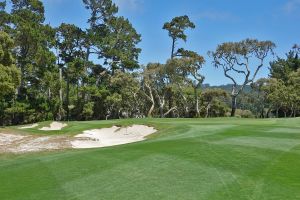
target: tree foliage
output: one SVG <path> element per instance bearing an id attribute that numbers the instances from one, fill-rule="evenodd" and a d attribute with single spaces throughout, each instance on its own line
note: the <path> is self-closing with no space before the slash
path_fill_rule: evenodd
<path id="1" fill-rule="evenodd" d="M 0 97 L 4 98 L 2 97 L 9 95 L 11 95 L 10 96 L 14 94 L 17 87 L 19 86 L 20 82 L 20 73 L 15 64 L 15 60 L 12 55 L 13 41 L 9 36 L 9 35 L 4 32 L 0 31 L 0 92 L 1 90 Z"/>
<path id="2" fill-rule="evenodd" d="M 178 53 L 175 52 L 176 45 L 176 42 L 179 40 L 183 40 L 185 43 L 187 39 L 187 34 L 186 36 L 185 31 L 189 28 L 193 29 L 195 28 L 195 24 L 194 23 L 190 21 L 189 17 L 186 15 L 183 16 L 181 16 L 173 18 L 170 22 L 166 22 L 163 27 L 163 29 L 168 31 L 169 37 L 171 37 L 172 41 L 172 45 L 171 58 L 176 57 L 174 56 Z"/>
<path id="3" fill-rule="evenodd" d="M 213 59 L 213 63 L 216 68 L 222 68 L 224 72 L 225 77 L 231 80 L 233 84 L 231 95 L 232 99 L 232 109 L 231 116 L 235 116 L 236 104 L 236 99 L 239 94 L 243 91 L 244 87 L 248 84 L 253 83 L 260 69 L 264 66 L 264 62 L 267 57 L 269 53 L 273 53 L 273 49 L 275 48 L 275 44 L 270 41 L 260 41 L 253 39 L 248 39 L 238 42 L 232 42 L 224 43 L 218 46 L 215 52 L 211 52 L 209 53 Z M 241 86 L 242 87 L 238 87 L 238 83 L 235 77 L 232 73 L 235 73 L 244 77 Z M 252 72 L 251 67 L 254 68 Z"/>
<path id="4" fill-rule="evenodd" d="M 230 92 L 220 88 L 212 88 L 202 87 L 205 77 L 202 71 L 205 65 L 205 58 L 196 52 L 182 48 L 179 42 L 186 42 L 188 38 L 187 30 L 196 28 L 194 24 L 187 15 L 176 17 L 163 25 L 172 41 L 171 58 L 161 63 L 151 62 L 142 66 L 139 62 L 141 36 L 130 21 L 118 13 L 118 8 L 112 0 L 83 0 L 84 7 L 89 11 L 90 15 L 87 20 L 88 29 L 81 28 L 74 24 L 63 23 L 57 27 L 53 27 L 45 23 L 45 10 L 41 0 L 13 0 L 7 1 L 11 9 L 6 9 L 6 1 L 0 0 L 0 125 L 22 124 L 45 120 L 91 120 L 125 118 L 160 117 L 222 117 L 227 116 L 231 105 L 232 109 L 231 116 L 237 111 L 237 115 L 244 117 L 295 117 L 300 115 L 300 86 L 299 79 L 300 75 L 299 46 L 295 45 L 285 58 L 278 58 L 270 63 L 270 77 L 255 81 L 259 72 L 264 65 L 264 61 L 272 54 L 275 46 L 271 41 L 259 41 L 255 39 L 248 39 L 238 42 L 230 42 L 219 45 L 215 51 L 210 53 L 215 67 L 223 69 L 225 77 L 232 81 L 232 88 Z M 237 82 L 242 78 L 242 83 Z"/>

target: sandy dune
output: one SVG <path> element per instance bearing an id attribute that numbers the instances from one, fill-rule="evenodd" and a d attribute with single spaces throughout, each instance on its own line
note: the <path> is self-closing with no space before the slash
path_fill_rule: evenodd
<path id="1" fill-rule="evenodd" d="M 65 127 L 67 126 L 67 124 L 58 122 L 52 122 L 50 125 L 50 127 L 44 127 L 38 130 L 48 131 L 51 131 L 60 130 Z"/>

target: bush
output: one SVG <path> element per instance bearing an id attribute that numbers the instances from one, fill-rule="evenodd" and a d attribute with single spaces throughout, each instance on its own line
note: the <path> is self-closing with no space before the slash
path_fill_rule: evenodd
<path id="1" fill-rule="evenodd" d="M 87 120 L 93 119 L 92 118 L 92 117 L 94 113 L 94 103 L 92 102 L 88 102 L 90 103 L 86 103 L 84 106 L 82 114 L 84 119 Z"/>
<path id="2" fill-rule="evenodd" d="M 237 109 L 236 112 L 236 117 L 247 118 L 254 118 L 254 117 L 253 113 L 249 110 L 245 110 Z"/>

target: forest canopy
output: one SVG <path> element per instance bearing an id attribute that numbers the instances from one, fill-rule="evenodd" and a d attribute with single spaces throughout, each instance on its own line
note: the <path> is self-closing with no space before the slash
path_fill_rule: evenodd
<path id="1" fill-rule="evenodd" d="M 260 41 L 256 39 L 247 39 L 237 42 L 226 42 L 220 45 L 206 55 L 200 55 L 196 52 L 178 46 L 178 41 L 186 42 L 189 38 L 187 30 L 192 31 L 197 28 L 187 15 L 175 17 L 161 26 L 170 39 L 170 58 L 163 63 L 152 62 L 145 65 L 138 63 L 141 50 L 138 45 L 141 41 L 141 36 L 127 18 L 119 15 L 117 5 L 111 0 L 83 0 L 83 5 L 90 15 L 86 20 L 89 25 L 88 29 L 83 29 L 74 24 L 63 23 L 57 28 L 45 23 L 45 9 L 43 3 L 39 0 L 14 0 L 6 1 L 0 0 L 0 125 L 13 125 L 48 120 L 94 120 L 123 118 L 166 117 L 172 118 L 221 117 L 230 116 L 266 118 L 271 117 L 296 117 L 300 115 L 300 47 L 296 44 L 284 58 L 276 57 L 270 63 L 266 63 L 267 58 L 274 54 L 276 46 L 272 41 Z M 204 85 L 205 75 L 200 71 L 204 67 L 213 66 L 224 72 L 224 76 L 233 83 L 222 87 L 209 87 Z M 257 80 L 257 75 L 261 69 L 270 67 L 270 76 Z M 205 61 L 208 55 L 214 62 L 209 63 Z M 240 77 L 243 81 L 241 85 L 237 82 L 236 77 Z M 9 1 L 11 8 L 6 7 Z"/>

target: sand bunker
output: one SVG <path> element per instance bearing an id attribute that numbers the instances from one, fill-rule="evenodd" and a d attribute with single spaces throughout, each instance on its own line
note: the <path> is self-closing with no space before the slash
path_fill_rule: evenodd
<path id="1" fill-rule="evenodd" d="M 25 126 L 18 128 L 21 129 L 29 129 L 37 127 L 39 125 L 36 123 L 34 124 Z"/>
<path id="2" fill-rule="evenodd" d="M 110 128 L 97 129 L 84 131 L 83 133 L 75 136 L 76 137 L 66 136 L 48 136 L 26 135 L 12 134 L 0 133 L 0 153 L 23 153 L 32 152 L 49 151 L 74 148 L 74 149 L 106 147 L 111 146 L 124 144 L 136 142 L 140 141 L 145 140 L 145 137 L 156 132 L 156 130 L 152 127 L 145 126 L 141 125 L 134 125 L 132 126 L 119 128 L 121 127 L 114 126 Z M 48 129 L 53 128 L 53 126 Z"/>
<path id="3" fill-rule="evenodd" d="M 63 136 L 40 136 L 26 135 L 4 134 L 0 133 L 0 153 L 21 153 L 32 152 L 47 151 L 63 149 L 70 148 L 71 146 L 69 141 L 67 137 Z"/>
<path id="4" fill-rule="evenodd" d="M 93 130 L 84 131 L 83 134 L 80 134 L 74 137 L 78 138 L 77 139 L 71 142 L 73 148 L 94 148 L 112 146 L 130 143 L 136 142 L 140 141 L 145 140 L 145 137 L 156 132 L 156 130 L 152 127 L 145 126 L 141 125 L 134 125 L 132 126 L 119 128 L 121 127 L 114 126 L 110 128 L 97 129 Z"/>
<path id="5" fill-rule="evenodd" d="M 60 130 L 65 127 L 67 126 L 67 124 L 58 122 L 52 122 L 50 125 L 50 127 L 44 127 L 38 130 L 49 131 L 53 131 Z"/>

